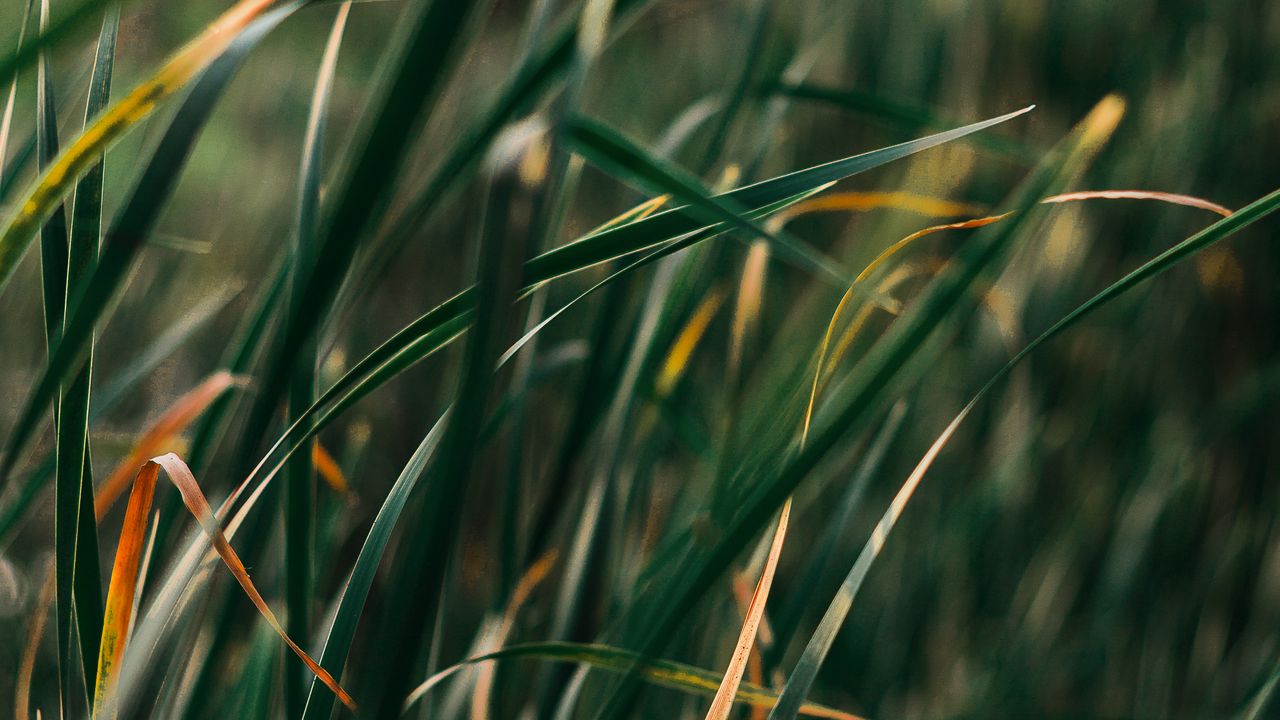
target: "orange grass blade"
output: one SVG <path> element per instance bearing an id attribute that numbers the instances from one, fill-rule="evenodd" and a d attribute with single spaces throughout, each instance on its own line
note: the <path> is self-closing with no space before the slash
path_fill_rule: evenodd
<path id="1" fill-rule="evenodd" d="M 706 716 L 706 720 L 726 720 L 730 714 L 752 651 L 757 632 L 761 622 L 785 539 L 792 503 L 789 497 L 782 509 L 764 568 L 748 608 L 732 658 Z"/>
<path id="2" fill-rule="evenodd" d="M 19 203 L 17 211 L 0 235 L 0 291 L 6 285 L 23 254 L 40 227 L 81 178 L 110 147 L 151 113 L 161 101 L 177 92 L 221 55 L 247 25 L 276 4 L 277 0 L 241 0 L 208 26 L 204 32 L 181 49 L 153 76 L 108 108 L 49 165 Z"/>
<path id="3" fill-rule="evenodd" d="M 350 492 L 349 482 L 338 464 L 330 452 L 320 442 L 315 442 L 312 447 L 312 463 L 320 477 L 336 492 L 345 495 Z"/>
<path id="4" fill-rule="evenodd" d="M 148 462 L 138 472 L 133 484 L 115 556 L 103 619 L 103 626 L 97 668 L 97 683 L 94 691 L 93 716 L 101 715 L 114 678 L 114 669 L 122 658 L 130 628 L 142 555 L 159 466 Z"/>
<path id="5" fill-rule="evenodd" d="M 145 431 L 129 454 L 102 484 L 95 494 L 95 511 L 97 518 L 101 519 L 127 487 L 137 467 L 143 464 L 147 458 L 161 451 L 164 445 L 181 432 L 213 403 L 222 393 L 230 388 L 244 384 L 243 380 L 224 371 L 216 371 L 199 385 L 175 401 L 168 411 Z"/>
<path id="6" fill-rule="evenodd" d="M 558 558 L 558 550 L 553 548 L 545 552 L 522 576 L 513 591 L 497 631 L 484 646 L 482 653 L 488 653 L 501 649 L 515 626 L 515 622 L 520 610 L 536 588 L 552 570 Z M 471 719 L 476 720 L 483 720 L 490 717 L 489 707 L 496 667 L 492 664 L 485 664 L 479 669 L 473 690 Z M 417 699 L 411 693 L 405 703 L 406 707 Z"/>
<path id="7" fill-rule="evenodd" d="M 356 710 L 355 702 L 336 680 L 296 643 L 286 632 L 251 580 L 243 563 L 230 545 L 188 466 L 175 454 L 169 453 L 148 460 L 137 472 L 111 580 L 99 667 L 99 686 L 95 698 L 95 713 L 106 706 L 110 693 L 112 678 L 111 669 L 119 663 L 124 651 L 146 526 L 146 519 L 159 470 L 163 469 L 180 494 L 184 503 L 210 539 L 214 549 L 262 616 L 289 647 L 326 686 L 352 711 Z"/>

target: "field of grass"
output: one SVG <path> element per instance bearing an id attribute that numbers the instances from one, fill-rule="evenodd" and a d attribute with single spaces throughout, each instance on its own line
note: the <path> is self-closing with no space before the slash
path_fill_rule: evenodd
<path id="1" fill-rule="evenodd" d="M 0 716 L 58 718 L 865 718 L 1271 718 L 1280 710 L 1280 246 L 1280 4 L 1259 0 L 858 1 L 854 0 L 8 0 L 0 4 Z"/>

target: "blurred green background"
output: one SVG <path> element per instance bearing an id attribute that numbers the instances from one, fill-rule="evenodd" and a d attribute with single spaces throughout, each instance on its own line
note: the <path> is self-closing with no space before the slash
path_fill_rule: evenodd
<path id="1" fill-rule="evenodd" d="M 874 717 L 1222 717 L 1239 709 L 1280 660 L 1280 251 L 1273 220 L 1255 227 L 1123 298 L 1035 355 L 949 444 L 896 528 L 822 671 L 814 698 Z M 729 164 L 753 181 L 1036 103 L 1032 114 L 987 132 L 986 140 L 953 144 L 845 181 L 841 190 L 900 190 L 994 207 L 1043 152 L 1109 92 L 1122 94 L 1129 112 L 1112 140 L 1075 189 L 1139 189 L 1191 194 L 1235 209 L 1280 185 L 1280 3 L 1265 1 L 1037 0 L 769 2 L 763 41 L 754 45 L 755 0 L 662 0 L 620 27 L 588 78 L 580 108 L 651 148 L 692 105 L 730 95 L 748 60 L 752 83 L 722 151 L 708 158 L 711 120 L 672 156 L 712 185 Z M 253 52 L 212 117 L 118 309 L 99 333 L 94 377 L 110 378 L 166 328 L 222 297 L 228 304 L 94 427 L 94 466 L 102 474 L 122 457 L 131 437 L 213 369 L 249 304 L 291 240 L 301 144 L 315 72 L 335 8 L 303 9 Z M 907 398 L 908 418 L 817 581 L 802 574 L 829 528 L 863 444 L 855 437 L 802 488 L 770 606 L 795 633 L 767 661 L 788 668 L 898 485 L 965 400 L 1016 350 L 1071 308 L 1142 261 L 1215 220 L 1208 212 L 1156 203 L 1100 200 L 1055 208 Z M 769 428 L 758 386 L 807 393 L 808 376 L 794 372 L 815 350 L 836 299 L 793 266 L 772 262 L 757 337 L 744 361 L 742 394 L 725 386 L 731 322 L 726 310 L 715 318 L 676 393 L 656 401 L 660 430 L 648 431 L 638 415 L 623 436 L 625 463 L 651 479 L 653 522 L 677 519 L 713 474 L 726 413 L 743 413 L 760 432 L 795 433 L 795 428 Z M 344 462 L 359 500 L 339 517 L 333 555 L 320 563 L 320 596 L 328 598 L 346 575 L 372 516 L 411 449 L 443 408 L 461 356 L 453 352 L 418 366 L 348 412 L 322 436 Z M 479 179 L 453 197 L 343 309 L 325 334 L 322 377 L 330 379 L 403 325 L 461 288 L 482 204 Z M 522 50 L 531 4 L 504 0 L 491 7 L 424 136 L 415 143 L 392 207 L 404 204 L 451 140 L 496 94 Z M 542 359 L 561 357 L 526 401 L 529 497 L 542 502 L 584 382 L 578 357 L 604 311 L 597 300 L 578 306 L 549 326 L 538 346 Z M 476 625 L 500 592 L 495 499 L 506 469 L 492 457 L 470 495 L 441 653 L 450 662 L 466 655 Z M 325 149 L 333 178 L 365 111 L 402 2 L 355 3 L 339 60 Z M 228 6 L 226 2 L 136 0 L 124 8 L 115 87 L 131 88 Z M 0 301 L 0 427 L 8 429 L 44 360 L 38 262 L 33 251 Z M 44 500 L 0 554 L 0 678 L 14 673 L 50 544 L 51 502 Z M 889 243 L 935 221 L 898 210 L 803 217 L 790 229 L 851 267 L 861 267 Z M 740 621 L 727 586 L 690 621 L 667 655 L 711 669 L 722 668 Z M 635 192 L 587 166 L 555 243 L 568 241 L 636 203 Z M 66 141 L 79 127 L 93 38 L 61 45 L 52 59 Z M 589 640 L 609 629 L 628 590 L 612 559 L 594 570 L 574 639 Z M 107 154 L 106 213 L 117 208 L 174 103 Z M 700 716 L 704 704 L 668 690 L 647 690 L 637 713 L 651 717 Z M 513 665 L 499 675 L 498 708 L 514 713 L 533 666 Z M 540 640 L 553 612 L 554 590 L 532 600 L 518 639 Z M 22 73 L 13 137 L 26 139 L 34 127 L 34 72 Z M 234 461 L 219 457 L 200 480 L 212 497 L 231 487 Z M 964 238 L 948 233 L 923 241 L 913 258 L 941 262 Z M 270 552 L 246 556 L 269 599 L 280 594 Z M 615 310 L 624 335 L 637 315 L 646 286 L 636 280 Z M 14 47 L 22 2 L 0 5 L 0 49 Z M 578 278 L 549 291 L 553 308 L 588 286 Z M 743 246 L 726 242 L 722 259 L 739 273 Z M 42 668 L 35 692 L 47 696 L 56 675 Z M 117 509 L 101 532 L 108 549 L 120 521 Z"/>

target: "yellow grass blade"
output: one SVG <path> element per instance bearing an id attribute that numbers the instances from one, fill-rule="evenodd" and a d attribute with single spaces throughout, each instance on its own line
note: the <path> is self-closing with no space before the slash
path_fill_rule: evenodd
<path id="1" fill-rule="evenodd" d="M 985 212 L 985 208 L 974 204 L 952 201 L 902 191 L 892 192 L 842 192 L 816 197 L 797 203 L 775 215 L 772 221 L 781 226 L 800 216 L 820 212 L 864 212 L 879 209 L 897 209 L 932 217 L 977 215 Z"/>
<path id="2" fill-rule="evenodd" d="M 289 647 L 326 686 L 352 711 L 356 710 L 355 702 L 336 680 L 296 643 L 286 632 L 251 580 L 246 568 L 229 543 L 189 468 L 177 455 L 169 453 L 148 460 L 137 472 L 110 584 L 99 664 L 99 682 L 94 701 L 96 715 L 100 712 L 111 713 L 112 669 L 119 664 L 125 650 L 137 573 L 144 542 L 146 519 L 159 470 L 163 469 L 180 494 L 188 510 L 195 516 L 217 553 L 261 615 Z"/>
<path id="3" fill-rule="evenodd" d="M 0 290 L 4 286 L 35 234 L 79 180 L 109 148 L 155 109 L 159 103 L 182 89 L 224 51 L 247 25 L 270 8 L 278 0 L 239 0 L 200 35 L 181 49 L 154 75 L 107 109 L 51 162 L 20 200 L 17 211 L 0 236 Z"/>
<path id="4" fill-rule="evenodd" d="M 663 398 L 671 393 L 687 368 L 688 362 L 694 350 L 700 341 L 724 299 L 723 289 L 714 288 L 703 300 L 679 334 L 666 358 L 655 382 L 657 394 Z"/>

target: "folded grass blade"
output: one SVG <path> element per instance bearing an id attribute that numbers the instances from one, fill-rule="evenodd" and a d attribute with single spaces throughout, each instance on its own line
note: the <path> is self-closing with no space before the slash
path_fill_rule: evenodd
<path id="1" fill-rule="evenodd" d="M 114 670 L 120 663 L 126 649 L 124 640 L 128 635 L 136 576 L 145 534 L 146 512 L 150 506 L 158 473 L 161 468 L 180 494 L 186 507 L 197 520 L 216 552 L 264 619 L 292 651 L 354 712 L 357 707 L 350 695 L 288 635 L 255 586 L 241 560 L 229 543 L 189 468 L 178 456 L 171 453 L 150 459 L 138 470 L 115 566 L 122 574 L 118 577 L 113 570 L 108 603 L 111 613 L 104 624 L 98 679 L 99 691 L 95 698 L 95 714 L 114 715 L 113 694 Z"/>

